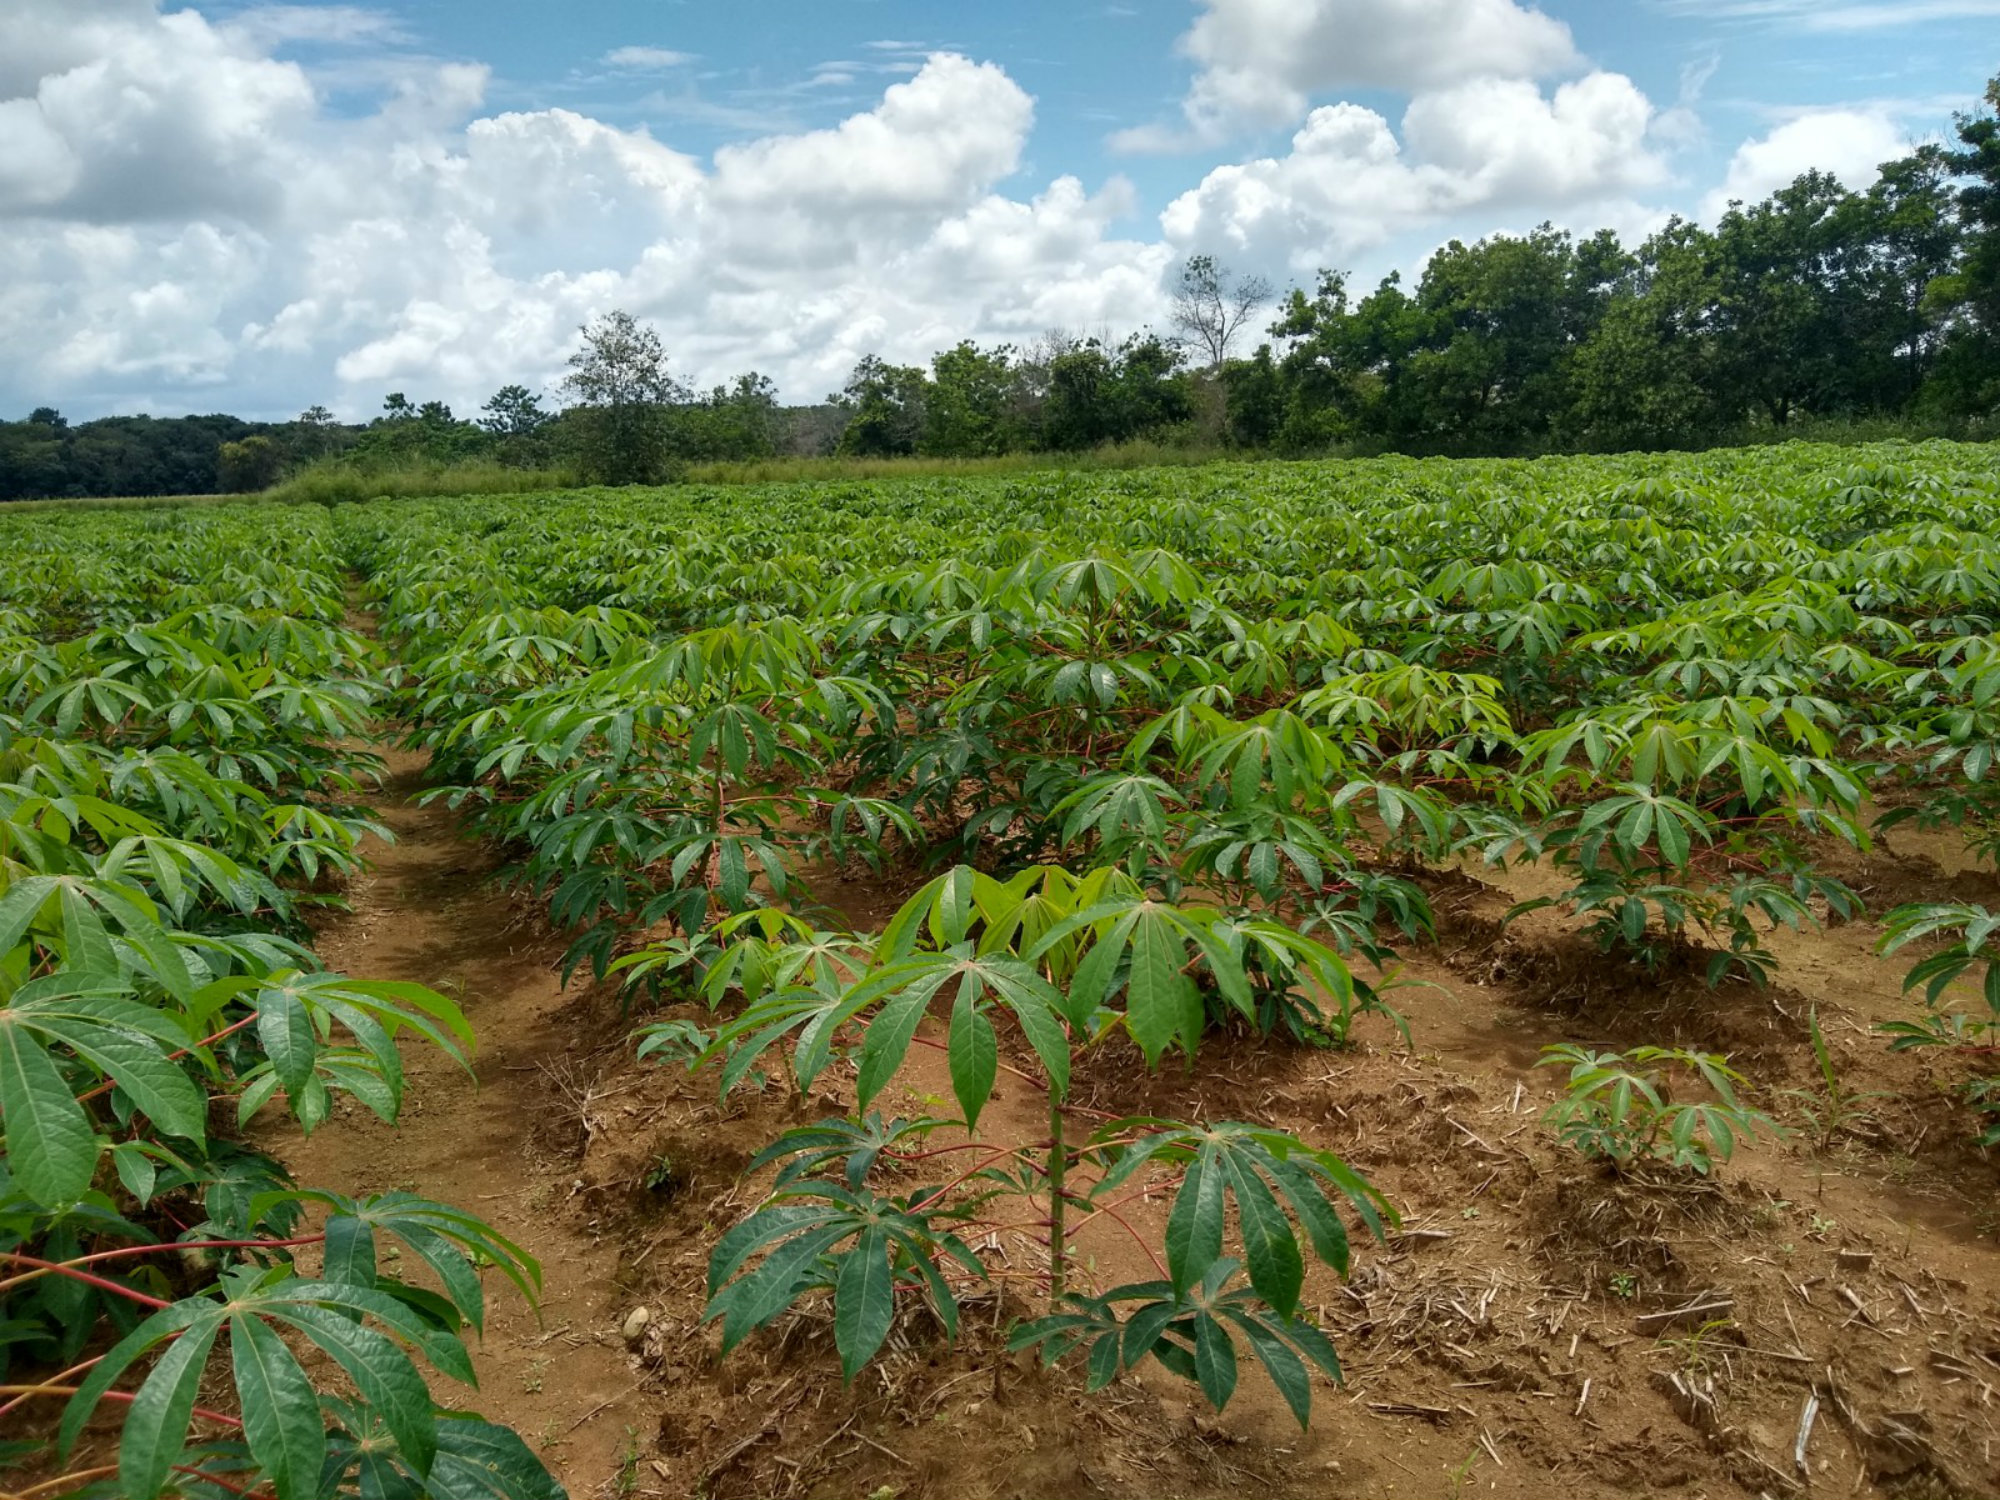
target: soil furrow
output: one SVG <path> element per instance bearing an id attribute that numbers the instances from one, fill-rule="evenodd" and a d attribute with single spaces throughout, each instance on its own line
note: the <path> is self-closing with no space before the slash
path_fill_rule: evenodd
<path id="1" fill-rule="evenodd" d="M 301 1181 L 353 1194 L 403 1188 L 478 1214 L 541 1261 L 548 1275 L 539 1317 L 497 1273 L 487 1275 L 489 1306 L 484 1338 L 473 1345 L 479 1392 L 439 1387 L 440 1398 L 516 1427 L 578 1496 L 617 1475 L 644 1420 L 638 1375 L 619 1340 L 618 1246 L 593 1234 L 589 1218 L 568 1203 L 584 1124 L 567 1089 L 592 1068 L 554 966 L 557 949 L 538 925 L 519 922 L 511 903 L 488 885 L 489 859 L 457 833 L 454 816 L 441 806 L 420 806 L 425 757 L 386 749 L 389 775 L 376 803 L 396 842 L 365 847 L 372 868 L 348 891 L 353 910 L 329 922 L 316 944 L 328 966 L 358 977 L 412 981 L 439 989 L 459 1003 L 478 1034 L 474 1079 L 423 1043 L 405 1047 L 408 1084 L 402 1123 L 391 1129 L 348 1100 L 313 1137 L 268 1141 Z"/>

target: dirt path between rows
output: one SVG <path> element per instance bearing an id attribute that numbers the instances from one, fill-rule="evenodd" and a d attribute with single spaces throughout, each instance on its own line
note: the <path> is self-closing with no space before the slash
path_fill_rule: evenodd
<path id="1" fill-rule="evenodd" d="M 540 1318 L 497 1273 L 487 1273 L 488 1316 L 484 1338 L 472 1346 L 481 1386 L 476 1393 L 439 1381 L 438 1398 L 515 1426 L 578 1497 L 603 1491 L 646 1445 L 649 1403 L 639 1394 L 640 1375 L 623 1347 L 618 1245 L 595 1235 L 588 1214 L 575 1211 L 566 1129 L 581 1128 L 567 1111 L 562 1080 L 579 1074 L 586 1028 L 565 1021 L 577 1003 L 561 991 L 554 963 L 559 947 L 486 884 L 490 858 L 460 836 L 448 809 L 420 806 L 425 757 L 387 749 L 388 778 L 375 803 L 396 842 L 369 841 L 363 852 L 372 866 L 347 892 L 353 911 L 329 922 L 316 946 L 329 967 L 358 977 L 422 982 L 455 998 L 477 1031 L 476 1082 L 426 1044 L 405 1047 L 408 1080 L 402 1124 L 389 1128 L 348 1100 L 315 1136 L 271 1142 L 301 1182 L 354 1194 L 402 1188 L 477 1213 L 540 1260 L 548 1276 Z"/>

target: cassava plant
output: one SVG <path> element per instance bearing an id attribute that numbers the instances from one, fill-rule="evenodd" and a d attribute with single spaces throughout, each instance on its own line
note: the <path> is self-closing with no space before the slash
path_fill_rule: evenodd
<path id="1" fill-rule="evenodd" d="M 1586 1158 L 1602 1160 L 1622 1171 L 1647 1163 L 1706 1177 L 1732 1157 L 1739 1139 L 1753 1139 L 1760 1128 L 1776 1129 L 1769 1117 L 1740 1103 L 1736 1090 L 1744 1080 L 1718 1056 L 1676 1048 L 1640 1047 L 1625 1053 L 1596 1053 L 1571 1043 L 1546 1046 L 1539 1066 L 1569 1066 L 1561 1096 L 1543 1118 L 1558 1137 Z M 1710 1099 L 1676 1100 L 1670 1089 L 1674 1071 L 1714 1096 Z"/>
<path id="2" fill-rule="evenodd" d="M 931 882 L 894 915 L 869 956 L 820 969 L 794 952 L 775 968 L 793 981 L 753 999 L 708 1048 L 727 1088 L 791 1036 L 786 1068 L 802 1093 L 843 1057 L 857 1067 L 854 1114 L 786 1133 L 751 1164 L 778 1169 L 764 1202 L 723 1237 L 711 1259 L 709 1316 L 721 1321 L 724 1353 L 817 1293 L 830 1298 L 834 1342 L 848 1379 L 879 1351 L 895 1318 L 899 1290 L 955 1336 L 963 1290 L 996 1277 L 967 1235 L 1027 1218 L 1040 1224 L 1049 1250 L 1046 1270 L 1031 1278 L 1045 1294 L 1046 1314 L 1017 1328 L 1011 1344 L 1056 1359 L 1087 1345 L 1091 1389 L 1150 1358 L 1194 1380 L 1219 1409 L 1234 1393 L 1239 1346 L 1265 1367 L 1302 1424 L 1309 1416 L 1309 1368 L 1340 1376 L 1332 1345 L 1300 1312 L 1307 1255 L 1345 1274 L 1350 1252 L 1342 1205 L 1378 1236 L 1395 1216 L 1377 1191 L 1336 1157 L 1284 1133 L 1237 1122 L 1200 1126 L 1150 1117 L 1105 1121 L 1082 1131 L 1068 1093 L 1076 1060 L 1120 1033 L 1153 1062 L 1175 1047 L 1192 1059 L 1205 1023 L 1193 970 L 1205 972 L 1232 1004 L 1253 1005 L 1244 939 L 1210 913 L 1148 900 L 1113 868 L 1076 878 L 1050 868 L 1003 883 L 961 866 Z M 1098 1290 L 1077 1285 L 1076 1236 L 1096 1222 L 1132 1233 L 1160 1272 L 1157 1280 Z M 917 1043 L 942 1047 L 958 1116 L 884 1119 L 878 1106 Z M 979 1130 L 1003 1070 L 1042 1099 L 1047 1134 L 1024 1141 L 989 1141 Z M 1337 953 L 1286 932 L 1301 1007 L 1308 976 L 1351 1001 L 1354 985 Z M 1162 1171 L 1178 1176 L 1162 1255 L 1121 1212 Z M 1003 1039 L 1026 1047 L 1023 1067 L 1003 1059 Z M 944 1040 L 919 1035 L 941 1007 Z M 1224 1254 L 1232 1223 L 1241 1254 Z"/>
<path id="3" fill-rule="evenodd" d="M 1894 1050 L 1941 1047 L 1972 1062 L 1976 1070 L 1961 1088 L 1967 1102 L 1982 1116 L 1995 1116 L 1997 1095 L 1991 1061 L 2000 1049 L 2000 942 L 2000 916 L 1974 904 L 1937 905 L 1911 904 L 1895 908 L 1884 916 L 1885 932 L 1877 948 L 1888 955 L 1920 941 L 1941 944 L 1907 971 L 1903 985 L 1905 993 L 1921 987 L 1927 1013 L 1919 1019 L 1880 1023 Z M 1952 985 L 1976 974 L 1980 1007 L 1969 1012 L 1950 1005 Z M 2000 1143 L 2000 1122 L 1982 1120 L 1981 1145 Z"/>

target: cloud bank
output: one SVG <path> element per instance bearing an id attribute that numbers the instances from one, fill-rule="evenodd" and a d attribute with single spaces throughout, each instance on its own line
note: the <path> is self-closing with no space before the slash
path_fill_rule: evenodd
<path id="1" fill-rule="evenodd" d="M 1589 67 L 1563 24 L 1514 0 L 1203 0 L 1181 46 L 1194 68 L 1176 140 L 1278 126 L 1293 131 L 1287 149 L 1209 168 L 1149 223 L 1128 183 L 1026 175 L 1036 104 L 1000 64 L 934 51 L 863 110 L 825 129 L 763 135 L 698 158 L 648 134 L 562 108 L 492 111 L 485 67 L 423 60 L 391 16 L 356 5 L 271 5 L 219 18 L 146 0 L 0 0 L 0 410 L 50 402 L 74 411 L 206 409 L 283 416 L 317 400 L 363 416 L 392 388 L 470 409 L 504 382 L 554 379 L 585 320 L 620 306 L 659 324 L 684 377 L 707 383 L 753 367 L 775 377 L 790 400 L 817 399 L 868 352 L 915 362 L 962 337 L 1026 342 L 1050 327 L 1128 329 L 1161 319 L 1173 266 L 1196 249 L 1292 275 L 1470 221 L 1644 224 L 1670 185 L 1677 124 L 1624 75 Z M 1739 150 L 1720 193 L 1756 195 L 1812 164 L 1848 174 L 1892 151 L 1893 122 L 1856 113 L 1791 122 Z M 336 108 L 328 75 L 280 55 L 299 42 L 352 50 L 375 103 Z M 681 69 L 686 55 L 637 43 L 608 52 L 602 65 L 633 74 Z M 1362 87 L 1407 97 L 1397 120 L 1338 96 Z"/>

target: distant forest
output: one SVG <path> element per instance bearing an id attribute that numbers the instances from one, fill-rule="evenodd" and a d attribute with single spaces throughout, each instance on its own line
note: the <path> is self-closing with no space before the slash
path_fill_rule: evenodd
<path id="1" fill-rule="evenodd" d="M 604 406 L 590 390 L 566 381 L 566 410 L 517 384 L 497 392 L 473 418 L 393 392 L 374 421 L 345 425 L 317 406 L 288 423 L 252 423 L 228 416 L 108 418 L 71 425 L 48 407 L 0 427 L 0 499 L 254 491 L 309 467 L 399 468 L 479 462 L 572 472 L 582 478 L 666 479 L 690 462 L 811 454 L 972 457 L 1027 451 L 1071 452 L 1135 440 L 1280 454 L 1396 452 L 1474 456 L 1697 447 L 1840 423 L 1888 423 L 1975 436 L 2000 436 L 2000 84 L 1995 78 L 1980 110 L 1958 117 L 1949 139 L 1887 164 L 1866 192 L 1813 172 L 1757 204 L 1734 204 L 1712 230 L 1678 218 L 1633 249 L 1608 230 L 1583 239 L 1553 228 L 1444 247 L 1409 289 L 1394 274 L 1360 297 L 1336 271 L 1282 297 L 1200 255 L 1184 265 L 1169 328 L 1117 338 L 1052 331 L 1029 348 L 961 343 L 919 368 L 868 357 L 823 405 L 783 407 L 770 380 L 753 373 L 702 394 L 679 386 L 658 362 L 645 389 L 648 462 L 640 472 L 597 473 Z M 1260 317 L 1267 341 L 1239 353 Z"/>

